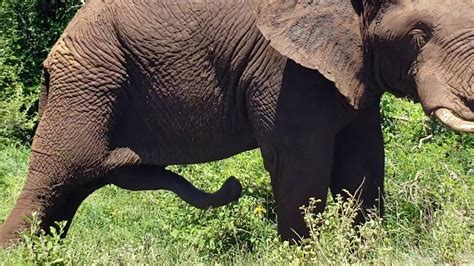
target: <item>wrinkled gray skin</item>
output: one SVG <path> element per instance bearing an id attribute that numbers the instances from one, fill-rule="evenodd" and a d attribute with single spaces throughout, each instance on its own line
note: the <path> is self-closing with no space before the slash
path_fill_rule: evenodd
<path id="1" fill-rule="evenodd" d="M 323 199 L 316 212 L 323 211 L 328 190 L 336 194 L 346 189 L 353 194 L 359 187 L 364 209 L 376 206 L 383 212 L 383 202 L 379 199 L 383 194 L 384 155 L 379 113 L 379 98 L 384 91 L 420 100 L 428 116 L 436 112 L 448 126 L 472 133 L 474 118 L 474 5 L 465 1 L 379 1 L 375 0 L 254 2 L 232 1 L 175 1 L 151 1 L 119 0 L 113 1 L 89 0 L 77 14 L 44 63 L 44 80 L 40 103 L 40 123 L 34 139 L 28 180 L 11 214 L 0 229 L 0 244 L 6 246 L 18 237 L 16 232 L 28 228 L 22 217 L 37 211 L 45 230 L 56 221 L 67 220 L 69 225 L 80 203 L 93 191 L 107 184 L 133 190 L 169 189 L 197 208 L 217 207 L 238 199 L 241 191 L 240 183 L 231 177 L 217 193 L 209 194 L 196 189 L 182 177 L 165 169 L 166 165 L 198 163 L 216 160 L 259 147 L 263 155 L 265 167 L 270 173 L 278 217 L 278 230 L 284 240 L 308 234 L 299 209 L 311 197 Z"/>

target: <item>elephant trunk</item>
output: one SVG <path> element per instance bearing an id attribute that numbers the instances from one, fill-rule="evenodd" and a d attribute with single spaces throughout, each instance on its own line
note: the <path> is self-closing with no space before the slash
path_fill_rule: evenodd
<path id="1" fill-rule="evenodd" d="M 456 82 L 456 84 L 451 84 L 442 78 L 442 75 L 434 73 L 429 66 L 420 69 L 417 82 L 419 87 L 418 92 L 422 104 L 426 114 L 435 116 L 444 124 L 454 130 L 461 132 L 474 133 L 474 108 L 470 97 L 472 88 L 463 84 L 470 82 Z"/>

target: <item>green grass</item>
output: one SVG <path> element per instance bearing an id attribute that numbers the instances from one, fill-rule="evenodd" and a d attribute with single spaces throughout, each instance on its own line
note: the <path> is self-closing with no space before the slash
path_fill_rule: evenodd
<path id="1" fill-rule="evenodd" d="M 24 244 L 0 253 L 0 264 L 118 264 L 194 264 L 198 263 L 213 264 L 219 263 L 246 264 L 317 263 L 408 263 L 421 264 L 474 262 L 474 137 L 450 132 L 435 122 L 426 121 L 420 107 L 391 97 L 384 97 L 384 131 L 387 151 L 386 168 L 386 214 L 382 221 L 375 217 L 357 231 L 350 229 L 352 211 L 356 202 L 348 203 L 332 200 L 328 209 L 321 217 L 307 216 L 308 224 L 314 227 L 312 237 L 299 246 L 288 245 L 277 240 L 275 217 L 269 177 L 263 168 L 259 151 L 253 151 L 225 160 L 208 164 L 172 167 L 199 187 L 209 191 L 215 191 L 229 175 L 237 176 L 243 182 L 244 194 L 239 203 L 213 210 L 200 211 L 188 206 L 170 192 L 128 192 L 112 186 L 105 187 L 86 200 L 77 214 L 68 237 L 63 242 L 52 236 L 37 238 L 26 233 Z M 0 148 L 0 223 L 4 220 L 12 207 L 27 174 L 28 147 L 4 143 Z M 321 219 L 327 221 L 318 228 Z"/>

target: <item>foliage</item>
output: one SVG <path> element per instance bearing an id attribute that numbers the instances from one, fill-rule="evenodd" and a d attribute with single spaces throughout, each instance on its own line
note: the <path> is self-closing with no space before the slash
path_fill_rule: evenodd
<path id="1" fill-rule="evenodd" d="M 27 252 L 22 253 L 23 259 L 27 262 L 37 265 L 63 265 L 65 262 L 64 254 L 66 249 L 64 245 L 61 245 L 62 239 L 60 234 L 63 234 L 66 223 L 62 222 L 57 223 L 57 227 L 50 227 L 51 234 L 46 234 L 43 230 L 39 229 L 41 221 L 38 218 L 37 214 L 33 213 L 29 221 L 30 225 L 30 229 L 22 234 L 22 239 L 23 237 L 21 244 Z"/>
<path id="2" fill-rule="evenodd" d="M 327 207 L 325 212 L 317 215 L 312 212 L 321 201 L 311 198 L 308 206 L 302 208 L 306 223 L 310 231 L 310 237 L 302 241 L 300 245 L 296 246 L 282 245 L 279 250 L 279 254 L 288 254 L 285 259 L 278 261 L 278 263 L 283 263 L 289 261 L 295 264 L 318 264 L 329 265 L 334 264 L 338 265 L 360 263 L 381 263 L 389 260 L 393 248 L 390 245 L 390 239 L 388 233 L 383 226 L 382 220 L 375 212 L 369 213 L 366 223 L 360 225 L 354 226 L 355 220 L 361 203 L 356 196 L 352 195 L 345 199 L 339 194 Z"/>
<path id="3" fill-rule="evenodd" d="M 36 117 L 37 103 L 36 99 L 39 92 L 39 83 L 42 69 L 41 65 L 47 54 L 49 49 L 55 42 L 74 13 L 79 6 L 80 0 L 2 0 L 0 7 L 0 108 L 0 138 L 11 137 L 23 142 L 30 141 Z"/>
<path id="4" fill-rule="evenodd" d="M 309 263 L 338 264 L 344 264 L 360 262 L 362 260 L 367 261 L 380 257 L 376 253 L 386 249 L 385 254 L 391 249 L 385 245 L 388 240 L 387 235 L 382 226 L 382 220 L 373 213 L 368 217 L 369 221 L 362 225 L 353 227 L 357 215 L 357 211 L 360 207 L 360 202 L 355 196 L 350 196 L 346 201 L 338 194 L 333 204 L 329 205 L 327 209 L 324 213 L 316 215 L 312 212 L 319 201 L 311 199 L 308 207 L 304 207 L 303 209 L 306 222 L 310 229 L 310 233 L 311 237 L 303 242 L 300 252 L 295 252 L 296 256 L 300 256 L 303 261 Z"/>
<path id="5" fill-rule="evenodd" d="M 23 88 L 20 84 L 16 84 L 14 94 L 11 94 L 6 100 L 0 100 L 0 141 L 5 142 L 15 140 L 22 141 L 29 140 L 31 137 L 31 133 L 35 125 L 36 115 L 31 115 L 27 112 L 34 104 L 36 97 L 31 95 L 25 95 L 23 92 Z"/>

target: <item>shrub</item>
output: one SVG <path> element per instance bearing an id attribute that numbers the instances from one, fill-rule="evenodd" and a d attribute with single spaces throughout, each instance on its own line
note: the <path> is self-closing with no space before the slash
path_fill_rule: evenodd
<path id="1" fill-rule="evenodd" d="M 366 223 L 354 227 L 354 223 L 359 209 L 361 205 L 359 199 L 351 195 L 348 199 L 344 199 L 341 195 L 337 195 L 337 197 L 327 205 L 325 212 L 316 215 L 312 212 L 321 201 L 314 199 L 310 199 L 309 205 L 301 207 L 305 220 L 310 232 L 310 237 L 306 239 L 302 240 L 301 244 L 293 248 L 283 245 L 283 250 L 282 254 L 287 254 L 286 257 L 299 264 L 334 264 L 373 263 L 381 262 L 388 259 L 392 250 L 390 246 L 389 236 L 383 226 L 382 220 L 375 212 L 369 213 Z"/>
<path id="2" fill-rule="evenodd" d="M 0 50 L 0 105 L 2 112 L 0 116 L 0 138 L 10 137 L 25 142 L 30 141 L 33 131 L 33 125 L 36 121 L 37 100 L 41 73 L 41 65 L 51 47 L 58 38 L 66 25 L 80 5 L 80 0 L 3 0 L 0 5 Z"/>
<path id="3" fill-rule="evenodd" d="M 66 257 L 66 247 L 62 243 L 61 234 L 63 233 L 66 226 L 66 222 L 62 222 L 56 223 L 57 227 L 50 227 L 51 234 L 47 234 L 42 230 L 40 230 L 40 222 L 36 213 L 33 213 L 29 221 L 30 225 L 30 229 L 22 234 L 22 241 L 19 247 L 24 249 L 22 255 L 24 260 L 34 265 L 65 265 L 68 259 Z"/>
<path id="4" fill-rule="evenodd" d="M 23 88 L 21 84 L 17 84 L 12 86 L 15 90 L 6 100 L 0 100 L 0 142 L 4 143 L 8 142 L 27 141 L 31 139 L 31 134 L 34 128 L 37 115 L 35 114 L 31 115 L 27 112 L 34 104 L 36 100 L 36 96 L 32 95 L 25 95 L 23 92 Z"/>

